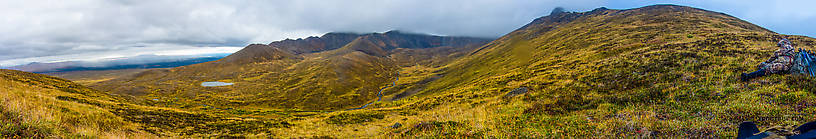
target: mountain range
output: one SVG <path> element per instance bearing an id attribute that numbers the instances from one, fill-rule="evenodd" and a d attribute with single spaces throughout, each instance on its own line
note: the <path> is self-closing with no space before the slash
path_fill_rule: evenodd
<path id="1" fill-rule="evenodd" d="M 776 74 L 748 82 L 739 81 L 740 72 L 755 70 L 755 65 L 771 56 L 779 39 L 787 37 L 796 47 L 811 50 L 816 49 L 816 39 L 804 36 L 780 34 L 726 14 L 678 5 L 654 5 L 632 9 L 615 9 L 599 8 L 585 12 L 554 11 L 497 39 L 424 35 L 397 31 L 364 34 L 346 33 L 328 33 L 322 36 L 278 41 L 267 44 L 252 44 L 237 52 L 218 60 L 173 68 L 151 69 L 109 80 L 81 85 L 59 78 L 12 70 L 0 70 L 0 91 L 12 92 L 0 96 L 0 120 L 12 124 L 0 125 L 3 137 L 14 135 L 38 137 L 145 137 L 156 136 L 165 137 L 338 138 L 594 138 L 602 137 L 639 138 L 734 138 L 740 121 L 755 121 L 764 128 L 788 130 L 816 118 L 816 88 L 811 77 Z M 201 86 L 206 82 L 234 83 L 222 86 Z"/>

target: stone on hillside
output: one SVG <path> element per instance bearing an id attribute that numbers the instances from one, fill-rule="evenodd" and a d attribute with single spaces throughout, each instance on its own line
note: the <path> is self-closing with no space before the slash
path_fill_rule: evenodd
<path id="1" fill-rule="evenodd" d="M 528 88 L 524 87 L 521 87 L 517 88 L 511 91 L 504 96 L 507 97 L 512 97 L 518 95 L 524 94 L 528 92 L 529 91 Z"/>
<path id="2" fill-rule="evenodd" d="M 403 125 L 398 122 L 397 122 L 393 125 L 389 127 L 394 128 L 398 128 L 402 126 Z"/>

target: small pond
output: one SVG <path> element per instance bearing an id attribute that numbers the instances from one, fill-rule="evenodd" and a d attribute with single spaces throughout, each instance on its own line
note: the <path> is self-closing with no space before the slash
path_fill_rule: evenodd
<path id="1" fill-rule="evenodd" d="M 228 83 L 216 81 L 214 82 L 203 82 L 202 81 L 201 86 L 205 87 L 209 87 L 226 86 L 232 85 L 235 83 Z"/>

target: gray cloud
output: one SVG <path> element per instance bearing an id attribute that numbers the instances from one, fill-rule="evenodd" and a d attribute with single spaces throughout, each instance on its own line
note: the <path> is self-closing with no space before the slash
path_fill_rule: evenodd
<path id="1" fill-rule="evenodd" d="M 473 0 L 462 1 L 444 0 L 295 0 L 288 1 L 278 0 L 265 1 L 259 0 L 235 1 L 203 0 L 82 0 L 70 1 L 27 0 L 23 1 L 0 1 L 0 37 L 0 67 L 35 62 L 78 60 L 95 60 L 107 58 L 155 54 L 176 55 L 191 55 L 209 53 L 227 53 L 235 51 L 250 43 L 266 43 L 287 38 L 296 38 L 315 36 L 334 31 L 355 32 L 380 32 L 394 29 L 442 35 L 489 37 L 498 37 L 550 12 L 555 7 L 561 6 L 570 11 L 584 11 L 603 6 L 611 8 L 632 8 L 661 3 L 673 3 L 698 7 L 727 13 L 747 20 L 781 33 L 812 35 L 816 27 L 806 27 L 807 23 L 814 23 L 816 12 L 807 8 L 814 2 L 806 1 L 725 1 L 721 0 L 707 1 L 634 1 L 612 0 Z"/>

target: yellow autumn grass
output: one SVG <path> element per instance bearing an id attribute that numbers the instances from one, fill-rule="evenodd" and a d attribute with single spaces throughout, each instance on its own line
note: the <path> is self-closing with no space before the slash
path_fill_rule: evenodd
<path id="1" fill-rule="evenodd" d="M 77 94 L 73 94 L 53 89 L 42 88 L 17 82 L 13 82 L 5 79 L 0 79 L 0 84 L 4 85 L 0 90 L 0 111 L 3 115 L 0 118 L 4 124 L 1 129 L 4 137 L 107 137 L 127 137 L 150 138 L 156 136 L 139 131 L 134 124 L 126 122 L 121 118 L 116 116 L 104 109 L 95 106 L 73 102 L 56 100 L 56 96 L 78 96 Z"/>

